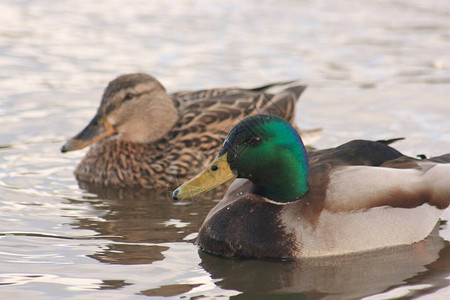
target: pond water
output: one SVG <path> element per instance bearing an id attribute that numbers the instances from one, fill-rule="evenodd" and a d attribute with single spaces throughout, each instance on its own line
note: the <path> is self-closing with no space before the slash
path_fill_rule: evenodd
<path id="1" fill-rule="evenodd" d="M 450 214 L 447 209 L 431 237 L 414 245 L 340 258 L 292 262 L 265 260 L 224 259 L 200 253 L 194 243 L 197 231 L 218 196 L 210 194 L 191 202 L 173 203 L 169 196 L 171 191 L 117 190 L 79 186 L 72 173 L 86 150 L 61 154 L 59 150 L 65 140 L 78 132 L 93 116 L 106 83 L 120 74 L 141 71 L 155 75 L 170 91 L 225 86 L 249 87 L 282 80 L 298 79 L 309 86 L 297 106 L 296 123 L 302 128 L 323 127 L 323 137 L 313 145 L 319 148 L 335 146 L 354 138 L 378 139 L 406 137 L 394 146 L 407 155 L 450 153 L 450 2 L 446 0 L 351 1 L 299 0 L 263 1 L 223 1 L 189 0 L 155 1 L 133 0 L 98 1 L 4 0 L 0 2 L 0 195 L 0 297 L 21 299 L 141 299 L 146 296 L 174 298 L 301 299 L 450 299 L 450 229 L 447 224 Z"/>

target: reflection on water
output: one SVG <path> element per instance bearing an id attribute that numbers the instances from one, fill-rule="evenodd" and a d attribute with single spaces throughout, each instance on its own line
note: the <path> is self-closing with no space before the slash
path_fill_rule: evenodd
<path id="1" fill-rule="evenodd" d="M 212 191 L 203 196 L 184 202 L 176 203 L 172 202 L 172 191 L 165 189 L 148 190 L 144 189 L 117 189 L 91 186 L 88 191 L 98 195 L 97 199 L 89 199 L 88 203 L 99 209 L 104 210 L 100 221 L 88 219 L 80 219 L 72 225 L 81 228 L 94 230 L 104 235 L 111 236 L 119 241 L 132 242 L 147 242 L 156 243 L 181 241 L 191 234 L 197 232 L 206 214 L 216 203 L 210 200 L 220 198 L 224 188 Z M 84 200 L 71 200 L 77 202 Z"/>
<path id="2" fill-rule="evenodd" d="M 450 273 L 450 244 L 439 236 L 437 227 L 429 238 L 412 246 L 404 246 L 358 255 L 320 259 L 302 260 L 291 262 L 249 260 L 238 259 L 228 260 L 221 259 L 204 253 L 200 254 L 202 260 L 201 265 L 215 278 L 219 280 L 216 284 L 225 289 L 239 290 L 246 294 L 235 298 L 245 298 L 249 295 L 264 294 L 291 294 L 302 295 L 308 299 L 358 299 L 363 297 L 380 293 L 386 293 L 402 286 L 406 283 L 410 286 L 423 286 L 408 293 L 403 297 L 411 297 L 433 292 L 449 285 L 450 279 L 445 279 Z"/>
<path id="3" fill-rule="evenodd" d="M 158 288 L 154 289 L 145 290 L 140 293 L 141 295 L 152 296 L 160 296 L 164 297 L 175 296 L 183 294 L 190 291 L 194 288 L 200 286 L 200 284 L 176 284 L 172 285 L 165 285 Z"/>
<path id="4" fill-rule="evenodd" d="M 172 190 L 162 189 L 156 189 L 152 190 L 135 188 L 131 189 L 121 188 L 116 189 L 80 183 L 81 187 L 98 197 L 90 197 L 85 200 L 69 200 L 74 203 L 85 202 L 99 210 L 100 219 L 75 217 L 76 221 L 71 224 L 74 228 L 94 230 L 101 236 L 108 236 L 112 243 L 107 245 L 99 252 L 89 256 L 102 262 L 120 264 L 134 264 L 151 263 L 155 261 L 165 259 L 162 253 L 169 248 L 165 246 L 148 245 L 148 243 L 158 244 L 156 243 L 179 242 L 193 240 L 206 215 L 216 203 L 210 199 L 219 198 L 226 187 L 208 193 L 203 196 L 184 203 L 173 203 L 171 199 Z"/>
<path id="5" fill-rule="evenodd" d="M 146 245 L 138 244 L 134 245 L 126 244 L 110 244 L 106 245 L 102 251 L 88 256 L 97 260 L 104 263 L 119 264 L 149 264 L 155 261 L 159 261 L 164 259 L 163 252 L 169 249 L 168 247 L 152 245 Z"/>

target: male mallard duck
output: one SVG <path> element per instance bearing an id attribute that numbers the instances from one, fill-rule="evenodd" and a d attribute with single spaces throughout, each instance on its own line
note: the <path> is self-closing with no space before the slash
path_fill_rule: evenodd
<path id="1" fill-rule="evenodd" d="M 286 88 L 275 94 L 267 93 L 270 88 L 279 86 L 284 83 L 276 83 L 253 89 L 229 88 L 220 88 L 196 91 L 179 92 L 169 95 L 165 92 L 165 88 L 153 76 L 138 73 L 123 75 L 110 82 L 105 90 L 97 113 L 85 129 L 66 143 L 60 151 L 64 152 L 80 149 L 95 143 L 86 155 L 75 171 L 76 178 L 82 182 L 111 186 L 140 186 L 148 188 L 171 186 L 176 186 L 204 168 L 204 163 L 212 160 L 231 127 L 244 117 L 263 111 L 272 113 L 292 122 L 295 115 L 295 103 L 305 88 L 299 85 Z"/>
<path id="2" fill-rule="evenodd" d="M 428 159 L 420 160 L 405 156 L 388 145 L 390 141 L 373 141 L 355 140 L 334 148 L 306 153 L 303 143 L 296 131 L 288 122 L 276 116 L 260 114 L 245 118 L 232 129 L 217 157 L 204 171 L 175 190 L 173 195 L 174 200 L 194 197 L 227 181 L 238 178 L 229 188 L 224 197 L 208 215 L 200 229 L 197 242 L 201 249 L 210 253 L 227 256 L 292 258 L 338 255 L 397 245 L 410 244 L 424 239 L 431 232 L 443 210 L 448 207 L 450 200 L 450 163 L 450 154 Z"/>

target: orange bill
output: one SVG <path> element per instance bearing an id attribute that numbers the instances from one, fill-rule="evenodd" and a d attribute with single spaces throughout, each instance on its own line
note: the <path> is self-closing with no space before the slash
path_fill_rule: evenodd
<path id="1" fill-rule="evenodd" d="M 71 139 L 67 141 L 65 145 L 61 148 L 61 152 L 66 152 L 81 149 L 117 132 L 117 130 L 107 121 L 106 117 L 97 114 L 85 128 L 81 132 Z"/>

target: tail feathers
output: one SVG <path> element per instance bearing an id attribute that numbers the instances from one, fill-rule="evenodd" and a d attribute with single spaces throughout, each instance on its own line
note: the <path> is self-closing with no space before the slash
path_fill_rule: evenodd
<path id="1" fill-rule="evenodd" d="M 429 158 L 428 160 L 433 162 L 440 163 L 450 163 L 450 153 L 446 154 L 440 156 L 434 157 Z"/>
<path id="2" fill-rule="evenodd" d="M 269 90 L 270 89 L 274 89 L 273 93 L 279 93 L 286 92 L 294 94 L 295 101 L 297 101 L 300 96 L 307 87 L 308 86 L 302 85 L 292 85 L 297 82 L 299 81 L 293 80 L 291 81 L 285 81 L 273 83 L 258 87 L 247 90 L 254 92 L 264 92 Z"/>
<path id="3" fill-rule="evenodd" d="M 398 137 L 400 138 L 396 138 L 385 140 L 378 140 L 375 142 L 383 143 L 381 144 L 389 145 L 393 143 L 398 141 L 406 139 L 403 137 Z"/>
<path id="4" fill-rule="evenodd" d="M 298 86 L 294 86 L 286 88 L 285 91 L 293 93 L 295 96 L 296 102 L 300 96 L 304 91 L 307 87 L 308 86 L 299 85 Z"/>
<path id="5" fill-rule="evenodd" d="M 297 81 L 296 80 L 293 80 L 289 81 L 283 81 L 272 83 L 257 87 L 253 88 L 247 89 L 248 91 L 261 92 L 262 92 L 271 88 L 276 87 L 283 86 L 291 84 L 292 84 Z"/>

